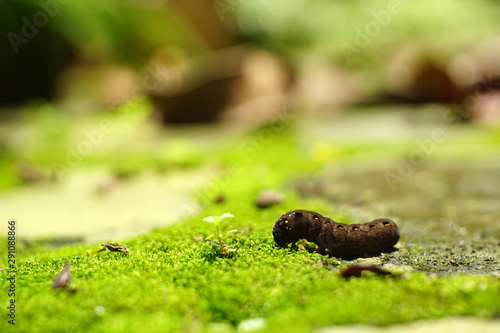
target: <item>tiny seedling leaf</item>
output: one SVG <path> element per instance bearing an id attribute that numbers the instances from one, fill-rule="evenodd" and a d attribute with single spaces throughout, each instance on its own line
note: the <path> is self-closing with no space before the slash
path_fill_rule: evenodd
<path id="1" fill-rule="evenodd" d="M 231 217 L 235 217 L 230 213 L 229 212 L 227 213 L 222 214 L 219 218 L 219 222 L 220 221 L 226 218 Z"/>
<path id="2" fill-rule="evenodd" d="M 203 218 L 203 221 L 213 223 L 215 223 L 215 219 L 219 217 L 212 216 L 208 216 L 208 217 Z"/>

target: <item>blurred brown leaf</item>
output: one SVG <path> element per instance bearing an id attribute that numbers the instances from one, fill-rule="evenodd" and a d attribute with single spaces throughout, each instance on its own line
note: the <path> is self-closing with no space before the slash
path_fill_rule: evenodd
<path id="1" fill-rule="evenodd" d="M 52 289 L 54 290 L 60 288 L 66 291 L 75 291 L 74 289 L 70 287 L 71 283 L 70 268 L 70 264 L 67 262 L 64 267 L 63 271 L 54 279 Z"/>
<path id="2" fill-rule="evenodd" d="M 345 278 L 349 278 L 353 276 L 357 277 L 361 277 L 361 272 L 366 271 L 372 272 L 378 275 L 385 275 L 396 276 L 391 272 L 387 270 L 381 268 L 375 265 L 371 264 L 355 264 L 357 265 L 352 265 L 342 269 L 340 271 L 341 276 Z"/>

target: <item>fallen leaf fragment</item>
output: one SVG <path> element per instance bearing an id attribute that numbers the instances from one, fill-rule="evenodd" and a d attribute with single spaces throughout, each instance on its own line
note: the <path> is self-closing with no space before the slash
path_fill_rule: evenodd
<path id="1" fill-rule="evenodd" d="M 71 285 L 70 264 L 67 262 L 64 267 L 64 268 L 61 273 L 57 276 L 56 277 L 53 282 L 52 289 L 54 290 L 59 288 L 65 291 L 70 291 L 72 292 L 77 291 L 71 287 Z"/>
<path id="2" fill-rule="evenodd" d="M 102 247 L 98 249 L 94 250 L 87 250 L 86 253 L 90 254 L 99 252 L 104 251 L 123 252 L 126 256 L 130 254 L 129 250 L 126 245 L 117 243 L 104 243 L 106 244 L 102 244 Z"/>

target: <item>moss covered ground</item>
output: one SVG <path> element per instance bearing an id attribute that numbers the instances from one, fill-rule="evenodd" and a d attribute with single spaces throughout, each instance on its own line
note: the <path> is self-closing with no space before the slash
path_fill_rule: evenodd
<path id="1" fill-rule="evenodd" d="M 493 318 L 500 316 L 500 289 L 498 255 L 498 210 L 489 206 L 487 199 L 499 194 L 486 185 L 497 181 L 491 174 L 483 181 L 486 194 L 457 197 L 440 175 L 449 166 L 464 160 L 485 164 L 478 156 L 490 158 L 491 152 L 500 147 L 499 133 L 468 128 L 462 136 L 452 137 L 438 146 L 439 154 L 425 157 L 426 163 L 418 166 L 419 188 L 412 188 L 413 175 L 399 182 L 395 191 L 387 187 L 386 171 L 398 172 L 398 157 L 415 150 L 413 140 L 377 142 L 364 139 L 342 142 L 333 138 L 305 138 L 299 122 L 273 123 L 252 131 L 234 141 L 213 146 L 209 153 L 196 158 L 186 154 L 186 161 L 198 160 L 189 167 L 204 164 L 217 164 L 221 171 L 220 176 L 199 189 L 195 194 L 202 208 L 180 219 L 176 224 L 127 239 L 109 239 L 127 245 L 131 255 L 108 251 L 91 254 L 85 252 L 99 247 L 100 243 L 58 246 L 34 240 L 16 242 L 16 326 L 9 325 L 4 314 L 0 323 L 1 332 L 309 332 L 321 327 L 359 323 L 387 325 L 425 319 L 458 316 Z M 342 222 L 358 222 L 383 216 L 393 218 L 401 228 L 399 251 L 373 258 L 359 259 L 353 262 L 370 262 L 402 274 L 395 276 L 381 276 L 365 271 L 360 278 L 344 279 L 338 271 L 352 262 L 328 258 L 313 252 L 276 248 L 270 229 L 281 213 L 296 209 L 315 210 Z M 211 243 L 202 240 L 214 232 L 213 225 L 202 221 L 203 217 L 218 215 L 229 211 L 235 216 L 222 222 L 223 230 L 236 229 L 245 231 L 225 236 L 226 244 L 238 250 L 229 257 L 217 253 Z M 283 203 L 264 209 L 255 207 L 257 192 L 269 188 L 281 191 L 286 198 Z M 51 290 L 53 280 L 62 270 L 66 262 L 71 263 L 72 291 Z M 4 268 L 0 273 L 2 313 L 6 313 L 10 271 Z M 463 136 L 480 142 L 480 148 L 456 150 L 456 145 L 463 141 Z M 7 267 L 7 246 L 4 237 L 0 245 L 0 267 Z M 445 159 L 445 169 L 433 165 Z M 366 165 L 361 172 L 352 166 Z M 183 166 L 181 156 L 174 164 Z M 467 170 L 460 174 L 463 178 L 470 174 Z M 441 193 L 433 199 L 428 193 Z"/>

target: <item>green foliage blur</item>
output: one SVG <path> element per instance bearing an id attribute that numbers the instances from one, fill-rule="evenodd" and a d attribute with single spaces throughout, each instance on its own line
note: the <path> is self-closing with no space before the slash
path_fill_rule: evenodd
<path id="1" fill-rule="evenodd" d="M 64 113 L 65 108 L 50 104 L 57 99 L 57 89 L 67 83 L 59 79 L 69 68 L 80 66 L 84 72 L 91 72 L 95 65 L 109 66 L 119 64 L 138 73 L 158 49 L 172 46 L 183 51 L 187 56 L 246 42 L 277 52 L 292 61 L 303 53 L 320 54 L 336 66 L 371 73 L 362 77 L 364 81 L 376 80 L 398 48 L 410 47 L 421 48 L 431 55 L 446 57 L 497 35 L 499 31 L 500 3 L 496 1 L 452 0 L 433 1 L 429 0 L 416 1 L 374 0 L 369 2 L 357 0 L 278 0 L 274 1 L 254 0 L 194 0 L 190 1 L 172 0 L 92 0 L 82 1 L 60 0 L 2 0 L 0 6 L 0 86 L 0 116 L 11 106 L 23 105 L 29 111 L 22 120 L 26 128 L 30 128 L 33 140 L 20 144 L 26 138 L 25 131 L 0 137 L 0 170 L 5 174 L 14 174 L 16 161 L 23 160 L 44 167 L 58 155 L 64 155 L 68 136 L 72 129 L 73 118 L 62 115 L 60 119 L 56 115 Z M 4 177 L 0 184 L 0 189 L 19 185 L 22 181 L 14 177 Z M 146 105 L 136 112 L 147 113 L 150 106 Z M 94 107 L 93 112 L 105 111 Z M 43 112 L 49 109 L 55 112 Z"/>
<path id="2" fill-rule="evenodd" d="M 0 30 L 5 37 L 0 43 L 0 70 L 2 74 L 0 81 L 0 103 L 15 103 L 35 97 L 46 99 L 53 97 L 58 75 L 68 66 L 75 63 L 97 63 L 101 62 L 124 63 L 136 68 L 144 64 L 156 49 L 166 45 L 182 48 L 188 55 L 243 42 L 252 42 L 290 57 L 304 51 L 314 51 L 328 56 L 336 63 L 350 68 L 373 69 L 381 66 L 381 62 L 397 48 L 406 45 L 426 48 L 439 54 L 452 53 L 495 35 L 499 29 L 500 3 L 493 1 L 480 1 L 466 0 L 458 2 L 447 0 L 437 2 L 429 0 L 418 1 L 378 0 L 371 1 L 289 0 L 265 1 L 261 0 L 243 1 L 218 0 L 212 1 L 144 0 L 71 1 L 67 0 L 5 0 L 0 3 Z"/>
<path id="3" fill-rule="evenodd" d="M 450 0 L 437 1 L 427 0 L 418 1 L 398 0 L 351 1 L 341 0 L 279 0 L 273 1 L 256 0 L 252 1 L 241 1 L 235 12 L 238 25 L 243 33 L 250 36 L 259 36 L 260 41 L 270 47 L 280 47 L 288 50 L 292 47 L 299 49 L 313 49 L 329 55 L 346 66 L 366 68 L 376 66 L 378 61 L 397 47 L 408 44 L 436 49 L 434 51 L 453 52 L 493 35 L 499 32 L 500 3 L 493 1 L 479 1 L 467 0 L 458 2 Z M 346 45 L 351 46 L 359 51 L 351 54 L 355 57 L 346 62 Z"/>

